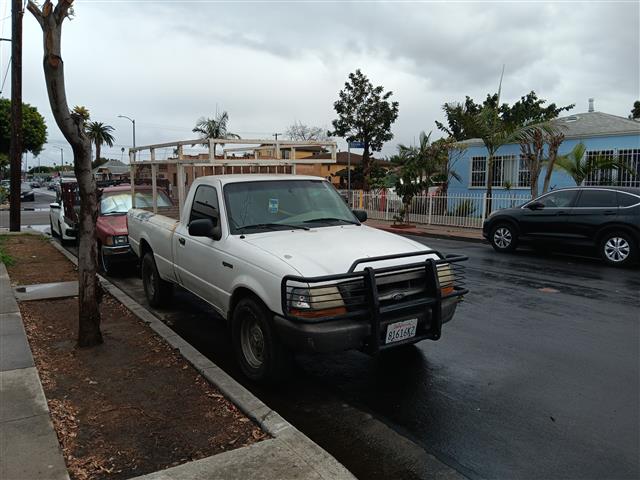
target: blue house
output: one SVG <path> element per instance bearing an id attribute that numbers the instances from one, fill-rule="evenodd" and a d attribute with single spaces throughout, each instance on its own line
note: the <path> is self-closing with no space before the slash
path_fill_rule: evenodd
<path id="1" fill-rule="evenodd" d="M 584 181 L 585 185 L 611 184 L 613 180 L 617 185 L 640 186 L 640 122 L 622 117 L 600 112 L 590 111 L 556 119 L 554 123 L 560 126 L 565 138 L 559 149 L 559 154 L 567 154 L 581 141 L 586 147 L 586 156 L 606 155 L 616 158 L 627 166 L 629 171 L 621 170 L 622 173 L 601 171 Z M 461 152 L 450 154 L 450 165 L 461 177 L 460 181 L 453 179 L 450 183 L 448 192 L 455 195 L 480 194 L 486 193 L 487 151 L 480 139 L 471 139 L 459 143 L 465 147 Z M 501 147 L 494 157 L 494 170 L 493 191 L 497 194 L 507 193 L 505 185 L 510 186 L 509 195 L 525 195 L 530 193 L 530 174 L 521 158 L 520 148 L 518 144 L 509 144 Z M 555 170 L 552 175 L 550 185 L 552 189 L 576 185 L 574 180 L 562 170 Z M 544 168 L 538 183 L 541 190 L 545 173 Z"/>

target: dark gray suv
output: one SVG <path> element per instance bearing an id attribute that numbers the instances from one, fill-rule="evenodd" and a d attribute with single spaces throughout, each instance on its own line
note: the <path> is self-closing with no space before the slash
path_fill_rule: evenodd
<path id="1" fill-rule="evenodd" d="M 485 221 L 483 227 L 483 235 L 499 253 L 513 251 L 522 242 L 594 246 L 606 263 L 617 266 L 628 265 L 638 258 L 638 251 L 640 244 L 640 188 L 628 187 L 575 187 L 551 191 L 518 207 L 500 210 L 492 213 Z"/>

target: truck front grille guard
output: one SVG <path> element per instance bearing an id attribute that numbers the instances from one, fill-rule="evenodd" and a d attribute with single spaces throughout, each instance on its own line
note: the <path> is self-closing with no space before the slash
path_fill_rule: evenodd
<path id="1" fill-rule="evenodd" d="M 440 339 L 442 323 L 441 300 L 462 296 L 469 292 L 465 287 L 464 267 L 458 263 L 468 259 L 462 255 L 451 255 L 444 257 L 434 250 L 416 252 L 358 259 L 351 266 L 348 273 L 315 277 L 285 276 L 281 284 L 281 300 L 284 317 L 292 321 L 304 323 L 320 323 L 355 318 L 370 322 L 371 334 L 367 342 L 367 350 L 376 351 L 386 348 L 381 342 L 381 321 L 386 314 L 401 315 L 406 312 L 424 309 L 426 318 L 430 319 L 428 330 L 417 338 Z M 375 269 L 369 266 L 360 271 L 354 271 L 358 265 L 396 259 L 436 254 L 438 259 L 428 259 L 424 261 Z M 320 310 L 327 314 L 309 319 L 307 313 Z M 295 308 L 296 305 L 305 305 L 305 308 Z"/>

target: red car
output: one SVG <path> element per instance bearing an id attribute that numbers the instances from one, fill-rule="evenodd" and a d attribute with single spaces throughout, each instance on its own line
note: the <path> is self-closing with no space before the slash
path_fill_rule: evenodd
<path id="1" fill-rule="evenodd" d="M 126 212 L 132 207 L 131 190 L 130 184 L 103 188 L 99 209 L 99 214 L 96 226 L 96 231 L 99 265 L 105 273 L 109 273 L 113 268 L 114 264 L 124 262 L 135 262 L 137 258 L 133 253 L 129 244 Z M 136 208 L 153 207 L 152 186 L 135 186 Z M 157 189 L 157 201 L 158 207 L 172 207 L 172 201 L 163 190 Z"/>

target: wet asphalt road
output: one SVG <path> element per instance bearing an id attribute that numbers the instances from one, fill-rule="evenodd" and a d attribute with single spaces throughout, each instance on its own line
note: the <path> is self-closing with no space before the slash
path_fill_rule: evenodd
<path id="1" fill-rule="evenodd" d="M 523 251 L 512 255 L 497 255 L 486 245 L 447 240 L 415 238 L 443 252 L 468 254 L 467 284 L 471 291 L 450 324 L 444 325 L 442 340 L 422 342 L 408 352 L 372 358 L 355 351 L 325 356 L 299 356 L 293 378 L 288 385 L 269 389 L 248 384 L 242 379 L 233 360 L 225 326 L 204 303 L 183 291 L 177 292 L 172 309 L 155 312 L 184 337 L 338 459 L 360 478 L 520 478 L 640 478 L 640 269 L 617 270 L 590 259 Z M 111 279 L 138 301 L 145 304 L 140 280 L 130 272 L 120 272 Z"/>

